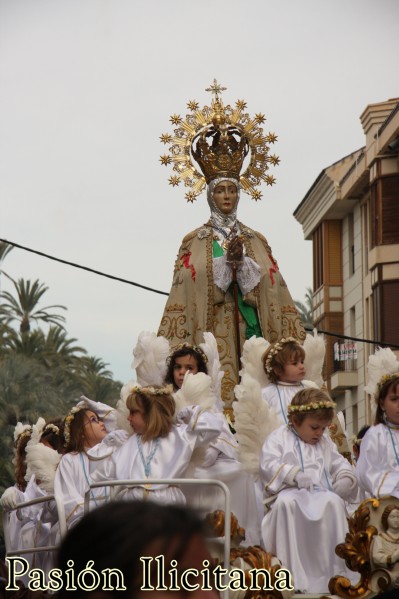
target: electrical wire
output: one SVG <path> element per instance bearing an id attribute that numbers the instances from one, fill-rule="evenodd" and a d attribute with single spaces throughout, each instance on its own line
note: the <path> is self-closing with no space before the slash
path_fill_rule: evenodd
<path id="1" fill-rule="evenodd" d="M 15 247 L 32 253 L 66 265 L 81 269 L 101 276 L 137 287 L 155 293 L 168 296 L 169 294 L 166 292 L 143 285 L 138 283 L 90 268 L 79 264 L 64 260 L 28 247 L 0 238 L 0 242 L 2 242 Z M 348 336 L 338 333 L 317 329 L 318 333 L 324 334 L 328 336 L 336 337 L 339 339 L 345 339 L 365 343 L 399 349 L 399 345 L 391 344 L 384 341 L 366 339 Z M 314 328 L 305 327 L 305 330 L 309 332 L 313 332 Z"/>

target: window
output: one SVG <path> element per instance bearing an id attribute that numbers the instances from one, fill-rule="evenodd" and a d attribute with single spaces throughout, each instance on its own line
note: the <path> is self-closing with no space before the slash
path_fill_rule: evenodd
<path id="1" fill-rule="evenodd" d="M 352 276 L 355 272 L 355 259 L 354 236 L 354 221 L 353 214 L 349 214 L 348 219 L 348 247 L 349 257 L 349 276 Z"/>
<path id="2" fill-rule="evenodd" d="M 320 225 L 313 235 L 313 278 L 314 276 L 313 284 L 313 288 L 316 292 L 324 283 L 323 251 L 323 225 Z"/>

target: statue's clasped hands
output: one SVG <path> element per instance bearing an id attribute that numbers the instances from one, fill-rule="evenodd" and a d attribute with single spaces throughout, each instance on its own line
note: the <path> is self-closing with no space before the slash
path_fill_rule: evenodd
<path id="1" fill-rule="evenodd" d="M 233 264 L 237 266 L 243 262 L 244 256 L 243 240 L 242 236 L 236 235 L 232 239 L 229 243 L 227 250 L 227 262 Z"/>

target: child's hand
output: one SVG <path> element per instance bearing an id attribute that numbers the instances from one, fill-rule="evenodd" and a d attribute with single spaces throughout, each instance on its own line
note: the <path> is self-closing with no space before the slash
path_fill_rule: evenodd
<path id="1" fill-rule="evenodd" d="M 177 423 L 181 423 L 188 424 L 193 414 L 193 408 L 187 406 L 183 408 L 177 413 L 176 418 Z"/>
<path id="2" fill-rule="evenodd" d="M 349 476 L 341 476 L 333 482 L 332 487 L 335 493 L 339 495 L 342 499 L 346 499 L 350 498 L 357 485 L 356 480 Z"/>
<path id="3" fill-rule="evenodd" d="M 116 430 L 111 432 L 107 434 L 103 441 L 104 444 L 111 447 L 119 447 L 125 443 L 130 436 L 128 432 L 121 429 Z"/>
<path id="4" fill-rule="evenodd" d="M 312 494 L 313 490 L 313 483 L 312 478 L 310 474 L 305 472 L 299 471 L 296 475 L 294 480 L 295 480 L 299 489 L 303 488 L 309 490 Z"/>
<path id="5" fill-rule="evenodd" d="M 15 487 L 8 487 L 10 488 L 6 489 L 1 497 L 0 502 L 1 507 L 6 510 L 10 510 L 16 507 L 18 502 L 17 495 L 17 491 Z"/>
<path id="6" fill-rule="evenodd" d="M 206 468 L 213 466 L 219 454 L 219 450 L 213 447 L 208 447 L 206 450 L 204 458 L 201 464 L 201 467 Z"/>

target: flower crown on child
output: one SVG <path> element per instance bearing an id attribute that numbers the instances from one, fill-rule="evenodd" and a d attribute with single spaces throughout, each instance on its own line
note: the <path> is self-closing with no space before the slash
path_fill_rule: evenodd
<path id="1" fill-rule="evenodd" d="M 175 353 L 183 349 L 186 349 L 191 350 L 199 354 L 202 358 L 205 363 L 209 362 L 208 361 L 208 358 L 204 351 L 198 346 L 193 345 L 186 342 L 177 345 L 173 347 L 167 359 L 167 363 L 169 364 Z"/>
<path id="2" fill-rule="evenodd" d="M 323 409 L 336 408 L 336 402 L 329 400 L 331 401 L 326 401 L 312 402 L 307 404 L 295 405 L 291 405 L 293 404 L 288 405 L 288 415 L 297 412 L 305 412 L 318 410 Z"/>
<path id="3" fill-rule="evenodd" d="M 266 373 L 269 374 L 273 372 L 273 368 L 271 364 L 273 357 L 280 352 L 283 348 L 285 344 L 290 343 L 299 343 L 297 338 L 292 337 L 285 337 L 270 346 L 265 359 L 264 366 Z"/>
<path id="4" fill-rule="evenodd" d="M 77 405 L 72 408 L 66 417 L 64 423 L 63 438 L 64 436 L 64 447 L 68 447 L 70 440 L 70 427 L 73 420 L 76 414 L 86 407 L 87 406 L 81 405 Z"/>
<path id="5" fill-rule="evenodd" d="M 391 380 L 396 379 L 394 378 L 399 378 L 399 372 L 395 372 L 391 374 L 387 374 L 381 377 L 381 378 L 377 384 L 377 393 L 379 393 L 379 392 L 384 385 Z"/>
<path id="6" fill-rule="evenodd" d="M 159 396 L 164 395 L 169 395 L 173 393 L 173 385 L 169 384 L 165 386 L 160 388 L 155 388 L 152 386 L 147 386 L 143 387 L 139 385 L 133 386 L 130 390 L 129 395 L 133 393 L 140 393 Z"/>

